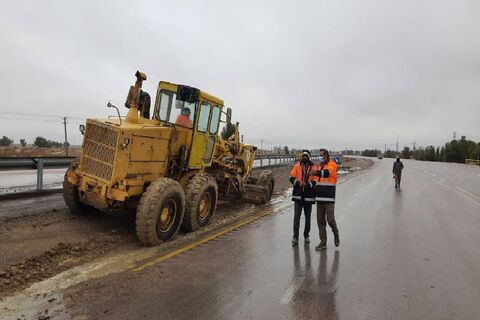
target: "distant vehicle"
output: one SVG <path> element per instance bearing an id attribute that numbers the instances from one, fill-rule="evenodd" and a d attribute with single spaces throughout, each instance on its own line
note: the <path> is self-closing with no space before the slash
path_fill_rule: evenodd
<path id="1" fill-rule="evenodd" d="M 383 157 L 384 156 L 380 155 L 379 154 L 378 159 L 383 159 Z"/>

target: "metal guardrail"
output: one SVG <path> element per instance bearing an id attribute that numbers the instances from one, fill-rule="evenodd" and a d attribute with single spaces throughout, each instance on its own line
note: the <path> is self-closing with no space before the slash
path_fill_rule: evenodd
<path id="1" fill-rule="evenodd" d="M 470 159 L 466 159 L 465 162 L 467 164 L 473 165 L 477 165 L 480 166 L 480 160 Z"/>
<path id="2" fill-rule="evenodd" d="M 7 170 L 35 169 L 36 169 L 40 166 L 47 168 L 58 168 L 67 167 L 71 164 L 69 163 L 77 157 L 0 157 L 0 171 Z"/>
<path id="3" fill-rule="evenodd" d="M 275 165 L 280 164 L 284 164 L 294 162 L 297 158 L 293 155 L 278 155 L 273 154 L 269 155 L 257 155 L 255 156 L 255 160 L 260 162 L 260 166 L 259 167 Z M 317 160 L 319 157 L 319 155 L 312 155 L 311 158 L 313 160 Z"/>
<path id="4" fill-rule="evenodd" d="M 43 172 L 45 168 L 67 168 L 76 157 L 0 157 L 0 171 L 11 170 L 27 170 L 31 169 L 37 171 L 37 178 L 36 191 L 43 191 Z M 294 155 L 278 155 L 272 154 L 270 155 L 256 155 L 255 160 L 260 162 L 260 166 L 256 167 L 262 167 L 292 163 L 296 159 Z M 319 156 L 317 155 L 312 155 L 312 159 L 317 160 Z"/>
<path id="5" fill-rule="evenodd" d="M 43 168 L 67 168 L 70 164 L 76 157 L 20 157 L 16 158 L 12 157 L 0 157 L 0 171 L 9 170 L 20 170 L 37 169 L 37 191 L 43 190 Z"/>

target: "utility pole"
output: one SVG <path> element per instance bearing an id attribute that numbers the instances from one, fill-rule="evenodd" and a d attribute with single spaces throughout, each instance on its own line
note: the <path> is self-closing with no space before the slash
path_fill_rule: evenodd
<path id="1" fill-rule="evenodd" d="M 65 140 L 64 144 L 66 156 L 68 157 L 68 148 L 67 131 L 67 126 L 66 128 L 67 122 L 67 118 L 65 117 L 63 118 L 64 130 Z"/>
<path id="2" fill-rule="evenodd" d="M 456 131 L 454 131 L 453 134 L 453 140 L 456 140 Z"/>
<path id="3" fill-rule="evenodd" d="M 385 155 L 387 150 L 387 145 L 385 144 L 384 151 Z"/>
<path id="4" fill-rule="evenodd" d="M 244 136 L 242 133 L 241 138 L 241 142 L 242 144 L 244 140 Z"/>
<path id="5" fill-rule="evenodd" d="M 399 151 L 398 146 L 399 142 L 398 141 L 398 137 L 399 137 L 397 133 L 396 149 L 397 154 Z"/>
<path id="6" fill-rule="evenodd" d="M 260 150 L 263 150 L 263 139 L 259 141 L 261 141 L 261 146 Z"/>

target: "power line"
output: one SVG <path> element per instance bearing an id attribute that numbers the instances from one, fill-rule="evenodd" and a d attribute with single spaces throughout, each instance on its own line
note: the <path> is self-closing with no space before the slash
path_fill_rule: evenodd
<path id="1" fill-rule="evenodd" d="M 15 118 L 1 117 L 0 120 L 13 120 L 30 121 L 46 122 L 55 123 L 61 123 L 60 120 L 54 120 L 40 119 L 22 118 Z"/>
<path id="2" fill-rule="evenodd" d="M 64 115 L 60 115 L 44 114 L 25 113 L 21 112 L 15 112 L 5 111 L 1 111 L 1 113 L 5 114 L 20 115 L 27 116 L 42 117 L 57 118 L 61 118 L 65 117 Z M 87 118 L 83 118 L 71 116 L 66 116 L 71 119 L 81 120 L 85 120 Z"/>

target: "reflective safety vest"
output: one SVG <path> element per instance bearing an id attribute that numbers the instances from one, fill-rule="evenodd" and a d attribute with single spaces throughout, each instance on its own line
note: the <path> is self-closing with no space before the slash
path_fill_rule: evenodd
<path id="1" fill-rule="evenodd" d="M 192 122 L 188 116 L 181 114 L 177 116 L 176 123 L 177 124 L 184 127 L 191 128 L 192 128 L 193 125 Z"/>
<path id="2" fill-rule="evenodd" d="M 336 190 L 337 174 L 337 165 L 333 160 L 329 160 L 328 164 L 322 164 L 318 166 L 314 169 L 319 171 L 316 177 L 316 181 L 317 181 L 315 189 L 316 201 L 319 203 L 334 203 L 335 201 Z"/>
<path id="3" fill-rule="evenodd" d="M 314 176 L 310 176 L 310 172 L 314 169 L 314 164 L 311 162 L 303 167 L 301 162 L 296 162 L 293 167 L 290 174 L 290 180 L 293 185 L 292 200 L 295 201 L 303 201 L 313 203 L 315 202 L 315 186 L 316 182 Z M 301 182 L 305 182 L 307 184 L 303 187 L 299 186 Z"/>

